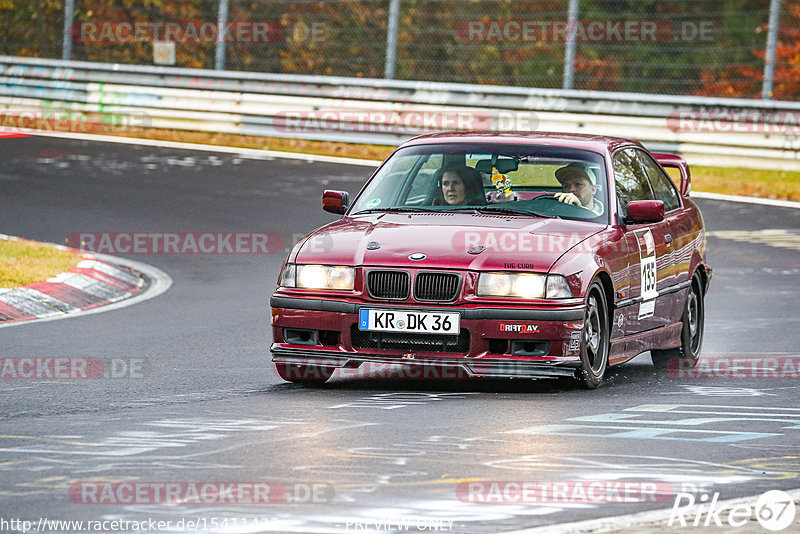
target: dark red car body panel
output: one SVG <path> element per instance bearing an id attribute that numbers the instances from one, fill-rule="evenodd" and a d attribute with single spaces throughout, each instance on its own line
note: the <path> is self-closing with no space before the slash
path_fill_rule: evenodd
<path id="1" fill-rule="evenodd" d="M 468 132 L 436 134 L 413 139 L 402 146 L 449 143 L 488 143 L 570 147 L 593 151 L 605 155 L 609 186 L 609 225 L 580 221 L 469 213 L 374 213 L 346 216 L 309 234 L 294 247 L 287 259 L 288 263 L 356 266 L 355 291 L 313 290 L 279 287 L 272 298 L 273 354 L 275 362 L 327 363 L 334 367 L 354 367 L 363 362 L 402 363 L 403 350 L 362 349 L 353 345 L 358 309 L 364 305 L 460 311 L 462 328 L 469 332 L 469 351 L 461 353 L 415 350 L 412 357 L 418 361 L 466 364 L 470 374 L 497 376 L 548 376 L 573 373 L 581 360 L 571 341 L 582 328 L 586 294 L 595 279 L 604 283 L 612 325 L 609 364 L 619 364 L 651 348 L 671 348 L 681 345 L 681 316 L 692 276 L 698 269 L 706 286 L 711 273 L 705 264 L 705 236 L 701 213 L 689 196 L 681 196 L 681 208 L 666 213 L 662 222 L 624 225 L 617 211 L 612 159 L 613 152 L 624 147 L 644 148 L 637 142 L 619 138 L 573 134 Z M 408 299 L 389 303 L 371 298 L 364 288 L 366 272 L 377 267 L 404 269 L 413 275 L 420 270 L 456 272 L 463 278 L 460 293 L 453 302 L 430 304 Z M 529 300 L 477 297 L 475 290 L 479 271 L 510 271 L 562 274 L 566 277 L 575 298 L 560 300 Z M 659 293 L 652 316 L 640 320 L 639 240 L 650 231 L 656 247 Z M 496 249 L 477 254 L 468 252 L 468 232 L 485 236 L 493 232 L 530 240 L 533 250 L 506 250 L 498 243 Z M 538 340 L 547 343 L 546 354 L 536 356 L 491 352 L 493 340 Z M 285 328 L 338 332 L 333 344 L 298 345 L 284 339 Z M 481 373 L 480 361 L 519 363 L 523 369 Z M 535 325 L 537 330 L 524 334 L 504 330 L 506 324 Z M 423 262 L 409 261 L 409 255 L 420 251 L 428 256 Z M 369 242 L 380 242 L 378 250 L 367 249 Z"/>

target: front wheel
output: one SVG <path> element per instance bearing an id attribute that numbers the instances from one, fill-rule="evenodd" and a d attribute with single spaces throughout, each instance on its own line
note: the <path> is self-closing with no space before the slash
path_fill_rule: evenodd
<path id="1" fill-rule="evenodd" d="M 601 384 L 608 365 L 608 360 L 610 341 L 609 316 L 605 293 L 601 284 L 596 281 L 590 286 L 587 296 L 585 315 L 580 348 L 581 366 L 579 373 L 579 378 L 588 389 L 595 389 Z"/>
<path id="2" fill-rule="evenodd" d="M 320 385 L 326 382 L 332 375 L 336 368 L 310 364 L 299 364 L 275 362 L 276 371 L 281 378 L 289 382 L 308 385 Z"/>
<path id="3" fill-rule="evenodd" d="M 690 291 L 687 298 L 682 317 L 681 346 L 675 349 L 659 350 L 651 350 L 651 358 L 655 367 L 659 369 L 666 369 L 670 360 L 674 358 L 679 358 L 675 361 L 683 368 L 693 368 L 698 362 L 703 340 L 704 322 L 704 298 L 701 287 L 702 287 L 700 276 L 696 273 L 693 278 Z"/>

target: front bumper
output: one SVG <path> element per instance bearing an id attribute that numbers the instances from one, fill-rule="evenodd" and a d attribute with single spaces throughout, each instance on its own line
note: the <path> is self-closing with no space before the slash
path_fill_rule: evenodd
<path id="1" fill-rule="evenodd" d="M 327 367 L 339 369 L 358 369 L 363 364 L 400 365 L 403 369 L 395 373 L 389 372 L 384 375 L 388 378 L 431 379 L 466 378 L 544 378 L 575 377 L 577 366 L 561 362 L 523 361 L 507 359 L 426 358 L 417 356 L 413 359 L 376 354 L 361 353 L 346 355 L 332 351 L 317 350 L 313 351 L 274 347 L 271 350 L 274 362 L 292 365 L 311 365 L 317 367 Z"/>
<path id="2" fill-rule="evenodd" d="M 343 369 L 355 369 L 364 364 L 399 364 L 405 371 L 404 376 L 455 377 L 509 377 L 534 378 L 572 376 L 580 365 L 579 342 L 583 326 L 584 308 L 581 304 L 565 307 L 531 307 L 469 306 L 437 307 L 413 305 L 408 303 L 394 304 L 301 298 L 277 295 L 271 299 L 274 344 L 270 348 L 276 363 L 320 366 Z M 457 311 L 461 316 L 461 335 L 458 343 L 440 342 L 433 336 L 399 334 L 395 336 L 363 332 L 357 329 L 359 310 L 364 307 L 411 309 L 422 311 Z M 309 332 L 307 339 L 299 337 L 298 333 Z"/>

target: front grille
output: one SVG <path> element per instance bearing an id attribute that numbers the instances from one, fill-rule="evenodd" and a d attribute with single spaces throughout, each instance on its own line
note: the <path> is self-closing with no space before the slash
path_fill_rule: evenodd
<path id="1" fill-rule="evenodd" d="M 415 299 L 419 301 L 435 301 L 439 302 L 455 300 L 458 295 L 460 287 L 460 278 L 457 274 L 449 273 L 437 273 L 421 272 L 416 275 L 414 290 Z"/>
<path id="2" fill-rule="evenodd" d="M 405 300 L 409 298 L 410 294 L 410 277 L 408 273 L 404 271 L 392 271 L 377 270 L 368 272 L 367 279 L 367 291 L 371 298 L 393 300 Z"/>
<path id="3" fill-rule="evenodd" d="M 462 329 L 457 336 L 400 333 L 394 332 L 377 332 L 361 331 L 354 324 L 351 328 L 352 345 L 358 349 L 372 349 L 395 350 L 406 352 L 420 351 L 441 352 L 464 354 L 469 353 L 470 341 L 470 335 L 468 330 Z"/>

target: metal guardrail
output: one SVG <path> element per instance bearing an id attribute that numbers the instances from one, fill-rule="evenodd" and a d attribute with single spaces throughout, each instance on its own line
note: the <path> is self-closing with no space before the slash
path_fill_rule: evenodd
<path id="1" fill-rule="evenodd" d="M 653 150 L 681 153 L 693 165 L 737 166 L 800 171 L 800 103 L 793 102 L 655 95 L 352 78 L 285 75 L 81 62 L 0 56 L 0 113 L 13 114 L 24 110 L 65 111 L 99 116 L 101 121 L 137 126 L 239 134 L 392 145 L 428 131 L 462 129 L 563 131 L 636 138 Z"/>

